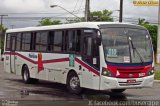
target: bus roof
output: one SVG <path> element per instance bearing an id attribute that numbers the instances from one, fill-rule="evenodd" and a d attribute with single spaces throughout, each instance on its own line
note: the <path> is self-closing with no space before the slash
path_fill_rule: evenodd
<path id="1" fill-rule="evenodd" d="M 49 30 L 58 29 L 62 29 L 77 28 L 92 28 L 99 29 L 99 26 L 104 26 L 111 27 L 115 26 L 116 27 L 118 26 L 123 27 L 121 26 L 127 27 L 125 26 L 135 28 L 145 29 L 144 27 L 137 25 L 125 23 L 113 22 L 80 22 L 78 23 L 67 24 L 55 25 L 45 26 L 29 27 L 23 28 L 9 29 L 5 32 L 7 33 L 22 32 L 38 31 Z"/>

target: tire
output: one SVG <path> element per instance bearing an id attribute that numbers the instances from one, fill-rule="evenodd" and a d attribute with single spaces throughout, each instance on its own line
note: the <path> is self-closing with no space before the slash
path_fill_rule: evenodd
<path id="1" fill-rule="evenodd" d="M 112 89 L 111 91 L 114 93 L 121 93 L 125 91 L 127 89 Z"/>
<path id="2" fill-rule="evenodd" d="M 82 92 L 82 88 L 80 86 L 80 81 L 78 76 L 75 72 L 71 72 L 71 74 L 70 72 L 67 78 L 67 88 L 70 93 L 76 94 L 80 94 Z"/>
<path id="3" fill-rule="evenodd" d="M 30 75 L 28 67 L 25 65 L 22 69 L 22 78 L 25 84 L 26 82 L 26 84 L 33 83 L 37 83 L 39 80 L 38 79 L 30 78 Z"/>

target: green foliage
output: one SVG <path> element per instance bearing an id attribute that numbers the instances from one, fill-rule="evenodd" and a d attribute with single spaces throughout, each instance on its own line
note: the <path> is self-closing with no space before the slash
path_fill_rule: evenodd
<path id="1" fill-rule="evenodd" d="M 113 22 L 113 19 L 111 15 L 112 15 L 112 11 L 109 11 L 105 9 L 106 10 L 101 11 L 97 11 L 91 12 L 91 20 L 94 21 L 106 21 Z"/>
<path id="2" fill-rule="evenodd" d="M 155 71 L 155 78 L 156 80 L 160 80 L 160 71 Z"/>
<path id="3" fill-rule="evenodd" d="M 67 22 L 65 24 L 73 23 L 84 22 L 84 17 L 79 19 L 78 18 L 67 20 L 66 18 Z"/>
<path id="4" fill-rule="evenodd" d="M 153 47 L 156 54 L 157 46 L 157 35 L 158 27 L 156 25 L 144 24 L 146 25 L 142 25 L 146 28 L 147 28 L 152 38 Z"/>
<path id="5" fill-rule="evenodd" d="M 42 18 L 40 22 L 39 20 L 39 25 L 37 26 L 42 26 L 55 25 L 62 24 L 60 20 L 51 20 L 51 18 Z"/>
<path id="6" fill-rule="evenodd" d="M 157 35 L 158 27 L 155 25 L 148 24 L 150 23 L 148 22 L 143 18 L 141 19 L 140 17 L 138 20 L 138 25 L 145 26 L 143 27 L 147 28 L 152 38 L 152 41 L 155 54 L 157 50 Z"/>
<path id="7" fill-rule="evenodd" d="M 149 22 L 147 22 L 144 18 L 140 19 L 142 18 L 138 18 L 138 25 L 144 25 L 142 26 L 149 24 Z"/>
<path id="8" fill-rule="evenodd" d="M 8 29 L 6 28 L 2 25 L 0 25 L 0 31 L 2 31 L 3 33 Z"/>
<path id="9" fill-rule="evenodd" d="M 3 49 L 4 45 L 4 41 L 5 33 L 7 29 L 8 28 L 4 28 L 6 27 L 0 25 L 0 48 L 2 51 L 0 52 L 3 52 L 4 48 Z"/>

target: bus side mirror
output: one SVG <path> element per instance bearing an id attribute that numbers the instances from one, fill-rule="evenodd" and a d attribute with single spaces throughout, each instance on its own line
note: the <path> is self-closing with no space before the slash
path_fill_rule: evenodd
<path id="1" fill-rule="evenodd" d="M 99 38 L 97 38 L 97 45 L 99 45 L 100 47 L 101 43 L 101 39 Z"/>

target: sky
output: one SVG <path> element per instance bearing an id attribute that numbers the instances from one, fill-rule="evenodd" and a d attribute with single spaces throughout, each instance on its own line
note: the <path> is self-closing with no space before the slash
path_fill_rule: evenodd
<path id="1" fill-rule="evenodd" d="M 6 14 L 9 16 L 4 18 L 3 24 L 9 28 L 16 28 L 23 27 L 36 26 L 38 25 L 38 21 L 43 17 L 53 17 L 53 19 L 59 19 L 63 21 L 67 19 L 68 18 L 58 18 L 61 17 L 71 17 L 73 16 L 62 9 L 58 7 L 52 8 L 50 8 L 50 5 L 58 5 L 66 9 L 71 12 L 80 17 L 84 16 L 84 14 L 85 0 L 0 0 L 0 14 Z M 152 23 L 157 23 L 158 21 L 158 6 L 147 6 L 134 6 L 133 4 L 133 0 L 122 0 L 124 1 L 123 10 L 124 10 L 123 14 L 123 18 L 124 22 L 136 23 L 139 17 L 140 18 L 144 18 L 148 21 Z M 114 10 L 119 10 L 119 4 L 120 0 L 90 0 L 90 7 L 91 11 L 100 11 L 105 9 L 113 11 L 112 17 L 113 16 L 116 22 L 117 20 L 118 22 L 119 12 Z"/>

